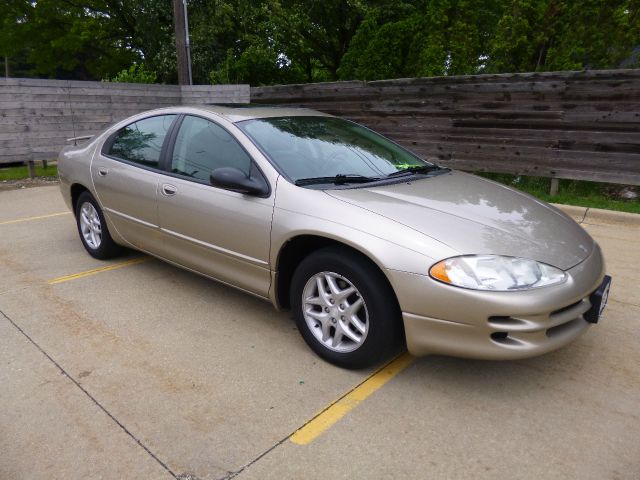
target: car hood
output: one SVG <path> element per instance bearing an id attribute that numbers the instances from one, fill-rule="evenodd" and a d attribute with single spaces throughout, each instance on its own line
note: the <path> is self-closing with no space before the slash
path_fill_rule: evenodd
<path id="1" fill-rule="evenodd" d="M 395 184 L 351 189 L 327 190 L 328 194 L 335 198 L 385 217 L 435 239 L 463 254 L 495 254 L 528 258 L 558 267 L 566 270 L 579 263 L 591 253 L 594 243 L 590 236 L 572 219 L 557 209 L 528 195 L 480 177 L 455 171 L 449 173 L 423 178 L 411 178 L 406 182 Z"/>

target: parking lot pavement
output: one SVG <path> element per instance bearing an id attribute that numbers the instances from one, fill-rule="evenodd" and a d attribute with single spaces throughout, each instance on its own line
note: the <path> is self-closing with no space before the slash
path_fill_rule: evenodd
<path id="1" fill-rule="evenodd" d="M 521 478 L 640 479 L 640 351 L 638 345 L 640 229 L 617 225 L 614 230 L 601 223 L 583 225 L 602 245 L 614 282 L 606 318 L 570 346 L 539 358 L 515 362 L 484 362 L 435 357 L 411 360 L 382 381 L 374 370 L 347 372 L 322 362 L 305 346 L 287 312 L 276 312 L 268 303 L 134 252 L 110 262 L 99 262 L 86 255 L 56 187 L 0 192 L 0 392 L 0 478 L 227 478 L 250 479 L 324 478 Z M 292 442 L 290 435 L 347 393 L 333 408 L 346 406 L 307 444 Z M 91 275 L 70 276 L 88 270 Z"/>
<path id="2" fill-rule="evenodd" d="M 2 364 L 0 371 L 0 403 L 2 410 L 0 417 L 0 478 L 7 479 L 38 478 L 101 478 L 107 471 L 112 478 L 172 478 L 170 474 L 163 468 L 129 436 L 82 390 L 76 385 L 10 322 L 0 315 L 0 356 Z"/>

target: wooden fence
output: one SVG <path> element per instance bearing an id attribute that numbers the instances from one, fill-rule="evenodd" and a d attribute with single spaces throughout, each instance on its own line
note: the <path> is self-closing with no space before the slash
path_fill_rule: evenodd
<path id="1" fill-rule="evenodd" d="M 199 86 L 149 85 L 30 79 L 0 79 L 0 163 L 54 159 L 68 137 L 92 134 L 118 120 L 147 109 L 178 104 L 227 103 L 250 101 L 261 103 L 301 105 L 352 119 L 381 132 L 425 157 L 455 168 L 474 171 L 488 171 L 640 185 L 640 69 L 628 70 L 487 75 L 407 79 L 367 82 L 360 81 L 250 88 L 245 85 Z"/>
<path id="2" fill-rule="evenodd" d="M 407 79 L 367 82 L 359 81 L 251 88 L 251 102 L 305 106 L 351 119 L 379 131 L 421 155 L 444 165 L 471 171 L 487 171 L 640 185 L 640 69 L 628 70 L 507 74 Z"/>
<path id="3" fill-rule="evenodd" d="M 54 159 L 65 144 L 65 139 L 76 136 L 94 134 L 112 123 L 145 110 L 166 106 L 222 102 L 229 103 L 249 101 L 249 85 L 186 86 L 133 84 L 9 78 L 0 80 L 0 164 L 11 162 Z"/>

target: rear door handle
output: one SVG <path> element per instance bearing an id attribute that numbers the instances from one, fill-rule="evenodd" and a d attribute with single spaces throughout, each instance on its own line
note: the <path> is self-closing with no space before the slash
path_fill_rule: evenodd
<path id="1" fill-rule="evenodd" d="M 104 168 L 105 167 L 100 167 L 98 170 L 98 175 L 101 176 L 106 176 L 108 173 L 108 169 Z"/>
<path id="2" fill-rule="evenodd" d="M 177 193 L 177 189 L 178 188 L 173 185 L 169 184 L 162 184 L 162 193 L 167 196 L 171 196 Z"/>

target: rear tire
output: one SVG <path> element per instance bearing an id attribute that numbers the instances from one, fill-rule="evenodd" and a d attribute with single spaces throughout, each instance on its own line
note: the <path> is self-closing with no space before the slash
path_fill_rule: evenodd
<path id="1" fill-rule="evenodd" d="M 75 213 L 78 230 L 82 244 L 90 255 L 98 259 L 105 260 L 113 257 L 117 255 L 121 252 L 121 247 L 115 243 L 109 233 L 105 219 L 102 211 L 94 197 L 87 191 L 81 193 L 76 204 Z"/>
<path id="2" fill-rule="evenodd" d="M 402 342 L 403 332 L 400 314 L 396 298 L 387 280 L 377 267 L 365 258 L 344 248 L 336 247 L 327 247 L 312 253 L 301 262 L 293 275 L 291 290 L 291 304 L 298 329 L 311 349 L 322 358 L 338 366 L 351 369 L 364 368 L 375 364 L 399 348 Z"/>

